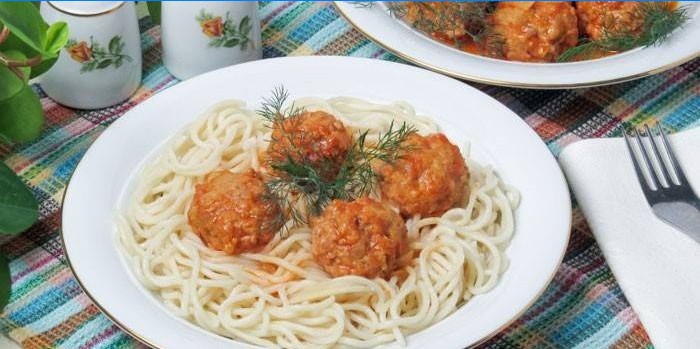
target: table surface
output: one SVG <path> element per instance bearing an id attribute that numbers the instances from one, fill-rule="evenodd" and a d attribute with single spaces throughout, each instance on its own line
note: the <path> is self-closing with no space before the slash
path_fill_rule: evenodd
<path id="1" fill-rule="evenodd" d="M 0 159 L 17 172 L 30 187 L 40 203 L 40 221 L 26 232 L 0 246 L 0 250 L 10 259 L 13 287 L 10 302 L 0 317 L 0 331 L 27 348 L 130 348 L 143 346 L 110 322 L 84 294 L 68 268 L 58 235 L 62 195 L 68 180 L 78 161 L 90 145 L 108 125 L 135 105 L 178 82 L 161 64 L 160 31 L 146 16 L 141 21 L 144 62 L 143 85 L 127 102 L 101 110 L 75 110 L 57 104 L 45 95 L 38 85 L 32 86 L 40 96 L 46 117 L 45 129 L 38 140 L 26 144 L 0 145 Z M 524 315 L 499 334 L 482 344 L 480 348 L 608 348 L 653 348 L 643 327 L 618 286 L 580 211 L 574 203 L 573 230 L 564 261 L 544 294 Z M 669 133 L 700 125 L 700 60 L 695 60 L 663 73 L 636 81 L 604 87 L 576 90 L 528 90 L 472 84 L 510 107 L 537 132 L 555 155 L 567 144 L 586 138 L 619 136 L 623 128 L 658 120 Z M 265 58 L 291 55 L 344 55 L 401 61 L 370 41 L 339 17 L 331 4 L 315 2 L 273 2 L 260 4 Z"/>

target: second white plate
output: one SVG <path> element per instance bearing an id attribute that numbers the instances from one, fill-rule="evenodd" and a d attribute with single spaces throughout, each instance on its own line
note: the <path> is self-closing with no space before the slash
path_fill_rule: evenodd
<path id="1" fill-rule="evenodd" d="M 516 62 L 494 59 L 467 53 L 436 41 L 417 31 L 402 21 L 390 16 L 384 3 L 377 3 L 374 7 L 359 6 L 355 3 L 338 1 L 334 3 L 343 17 L 369 38 L 391 52 L 408 61 L 432 70 L 458 78 L 494 85 L 537 89 L 580 88 L 617 83 L 643 77 L 669 69 L 700 56 L 700 46 L 697 41 L 700 36 L 700 5 L 690 2 L 679 2 L 679 6 L 687 7 L 690 19 L 686 25 L 677 31 L 662 45 L 657 47 L 639 48 L 623 53 L 604 58 L 579 62 L 565 63 L 532 63 Z"/>

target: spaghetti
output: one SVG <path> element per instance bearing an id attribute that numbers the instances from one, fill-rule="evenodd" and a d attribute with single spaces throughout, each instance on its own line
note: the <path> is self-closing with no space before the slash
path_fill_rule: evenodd
<path id="1" fill-rule="evenodd" d="M 349 276 L 331 278 L 315 263 L 311 251 L 311 229 L 305 226 L 292 228 L 287 234 L 277 234 L 261 252 L 233 256 L 208 248 L 188 225 L 187 212 L 194 193 L 194 187 L 207 173 L 219 169 L 241 172 L 251 168 L 258 170 L 262 164 L 258 155 L 266 149 L 271 133 L 259 116 L 241 101 L 224 101 L 213 106 L 172 140 L 154 163 L 144 169 L 126 207 L 117 220 L 118 244 L 127 258 L 138 280 L 161 299 L 173 313 L 217 334 L 267 347 L 305 348 L 350 346 L 369 347 L 395 340 L 405 345 L 406 335 L 423 329 L 445 318 L 474 295 L 486 292 L 493 288 L 508 264 L 504 251 L 514 231 L 514 209 L 520 200 L 517 191 L 503 183 L 492 169 L 468 159 L 470 195 L 466 206 L 451 209 L 440 217 L 413 217 L 407 221 L 408 236 L 415 258 L 405 269 L 402 278 L 395 276 L 388 280 Z M 311 110 L 323 110 L 335 116 L 355 133 L 369 129 L 368 140 L 375 139 L 389 128 L 392 122 L 406 122 L 423 135 L 438 132 L 438 126 L 428 118 L 417 115 L 409 104 L 400 102 L 384 105 L 353 98 L 340 97 L 326 100 L 311 98 L 296 100 L 295 106 Z"/>

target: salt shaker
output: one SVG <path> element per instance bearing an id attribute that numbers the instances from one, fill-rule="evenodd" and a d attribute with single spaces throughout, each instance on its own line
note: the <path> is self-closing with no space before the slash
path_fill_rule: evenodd
<path id="1" fill-rule="evenodd" d="M 119 103 L 131 96 L 140 84 L 142 71 L 141 43 L 136 10 L 133 2 L 118 1 L 98 2 L 68 1 L 41 2 L 40 11 L 45 20 L 50 24 L 57 21 L 66 21 L 70 30 L 69 39 L 54 66 L 41 77 L 40 84 L 49 97 L 60 103 L 71 107 L 83 109 L 94 109 L 107 107 Z"/>
<path id="2" fill-rule="evenodd" d="M 161 28 L 164 66 L 178 79 L 186 79 L 208 71 L 235 64 L 262 58 L 262 45 L 257 2 L 222 2 L 193 1 L 189 2 L 161 2 Z"/>

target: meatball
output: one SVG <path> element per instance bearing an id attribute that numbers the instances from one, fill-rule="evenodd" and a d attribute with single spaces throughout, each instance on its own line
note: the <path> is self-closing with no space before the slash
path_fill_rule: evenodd
<path id="1" fill-rule="evenodd" d="M 460 39 L 467 34 L 467 29 L 472 30 L 478 30 L 476 23 L 471 23 L 468 14 L 477 14 L 485 11 L 488 4 L 485 2 L 405 2 L 404 4 L 406 11 L 404 18 L 407 22 L 418 29 L 426 32 L 437 38 L 450 43 L 454 43 L 454 39 Z"/>
<path id="2" fill-rule="evenodd" d="M 401 216 L 383 203 L 364 197 L 351 202 L 335 200 L 328 205 L 320 216 L 316 217 L 312 220 L 312 252 L 315 260 L 328 273 L 334 277 L 349 275 L 356 275 L 370 278 L 381 277 L 388 278 L 394 270 L 403 265 L 410 257 L 407 241 L 407 229 Z"/>
<path id="3" fill-rule="evenodd" d="M 644 21 L 644 17 L 639 9 L 639 2 L 576 2 L 576 10 L 579 21 L 579 28 L 581 32 L 585 32 L 592 40 L 597 40 L 603 37 L 604 33 L 614 33 L 627 32 L 635 34 L 640 32 Z"/>
<path id="4" fill-rule="evenodd" d="M 469 190 L 468 184 L 469 174 L 465 161 L 458 148 L 449 141 L 444 134 L 440 133 L 425 137 L 414 133 L 408 136 L 403 145 L 411 150 L 392 163 L 379 163 L 374 167 L 379 175 L 379 182 L 382 198 L 398 208 L 404 217 L 410 217 L 417 214 L 424 217 L 441 215 L 446 211 L 462 203 L 468 198 Z"/>
<path id="5" fill-rule="evenodd" d="M 289 156 L 297 162 L 305 162 L 311 165 L 324 179 L 329 180 L 335 178 L 352 144 L 352 138 L 343 123 L 330 114 L 322 111 L 305 112 L 298 116 L 285 119 L 283 123 L 274 125 L 270 144 L 267 151 L 269 159 L 276 161 L 285 161 Z"/>
<path id="6" fill-rule="evenodd" d="M 499 2 L 490 19 L 494 31 L 503 42 L 501 55 L 508 60 L 530 62 L 552 62 L 563 52 L 569 48 L 576 46 L 578 39 L 577 16 L 574 8 L 569 2 Z"/>
<path id="7" fill-rule="evenodd" d="M 213 172 L 207 175 L 202 183 L 196 185 L 194 197 L 188 213 L 188 220 L 191 227 L 210 248 L 232 254 L 258 251 L 264 247 L 281 227 L 283 222 L 279 218 L 281 211 L 278 205 L 265 199 L 265 185 L 260 175 L 252 169 L 242 173 L 234 173 L 224 170 Z"/>

